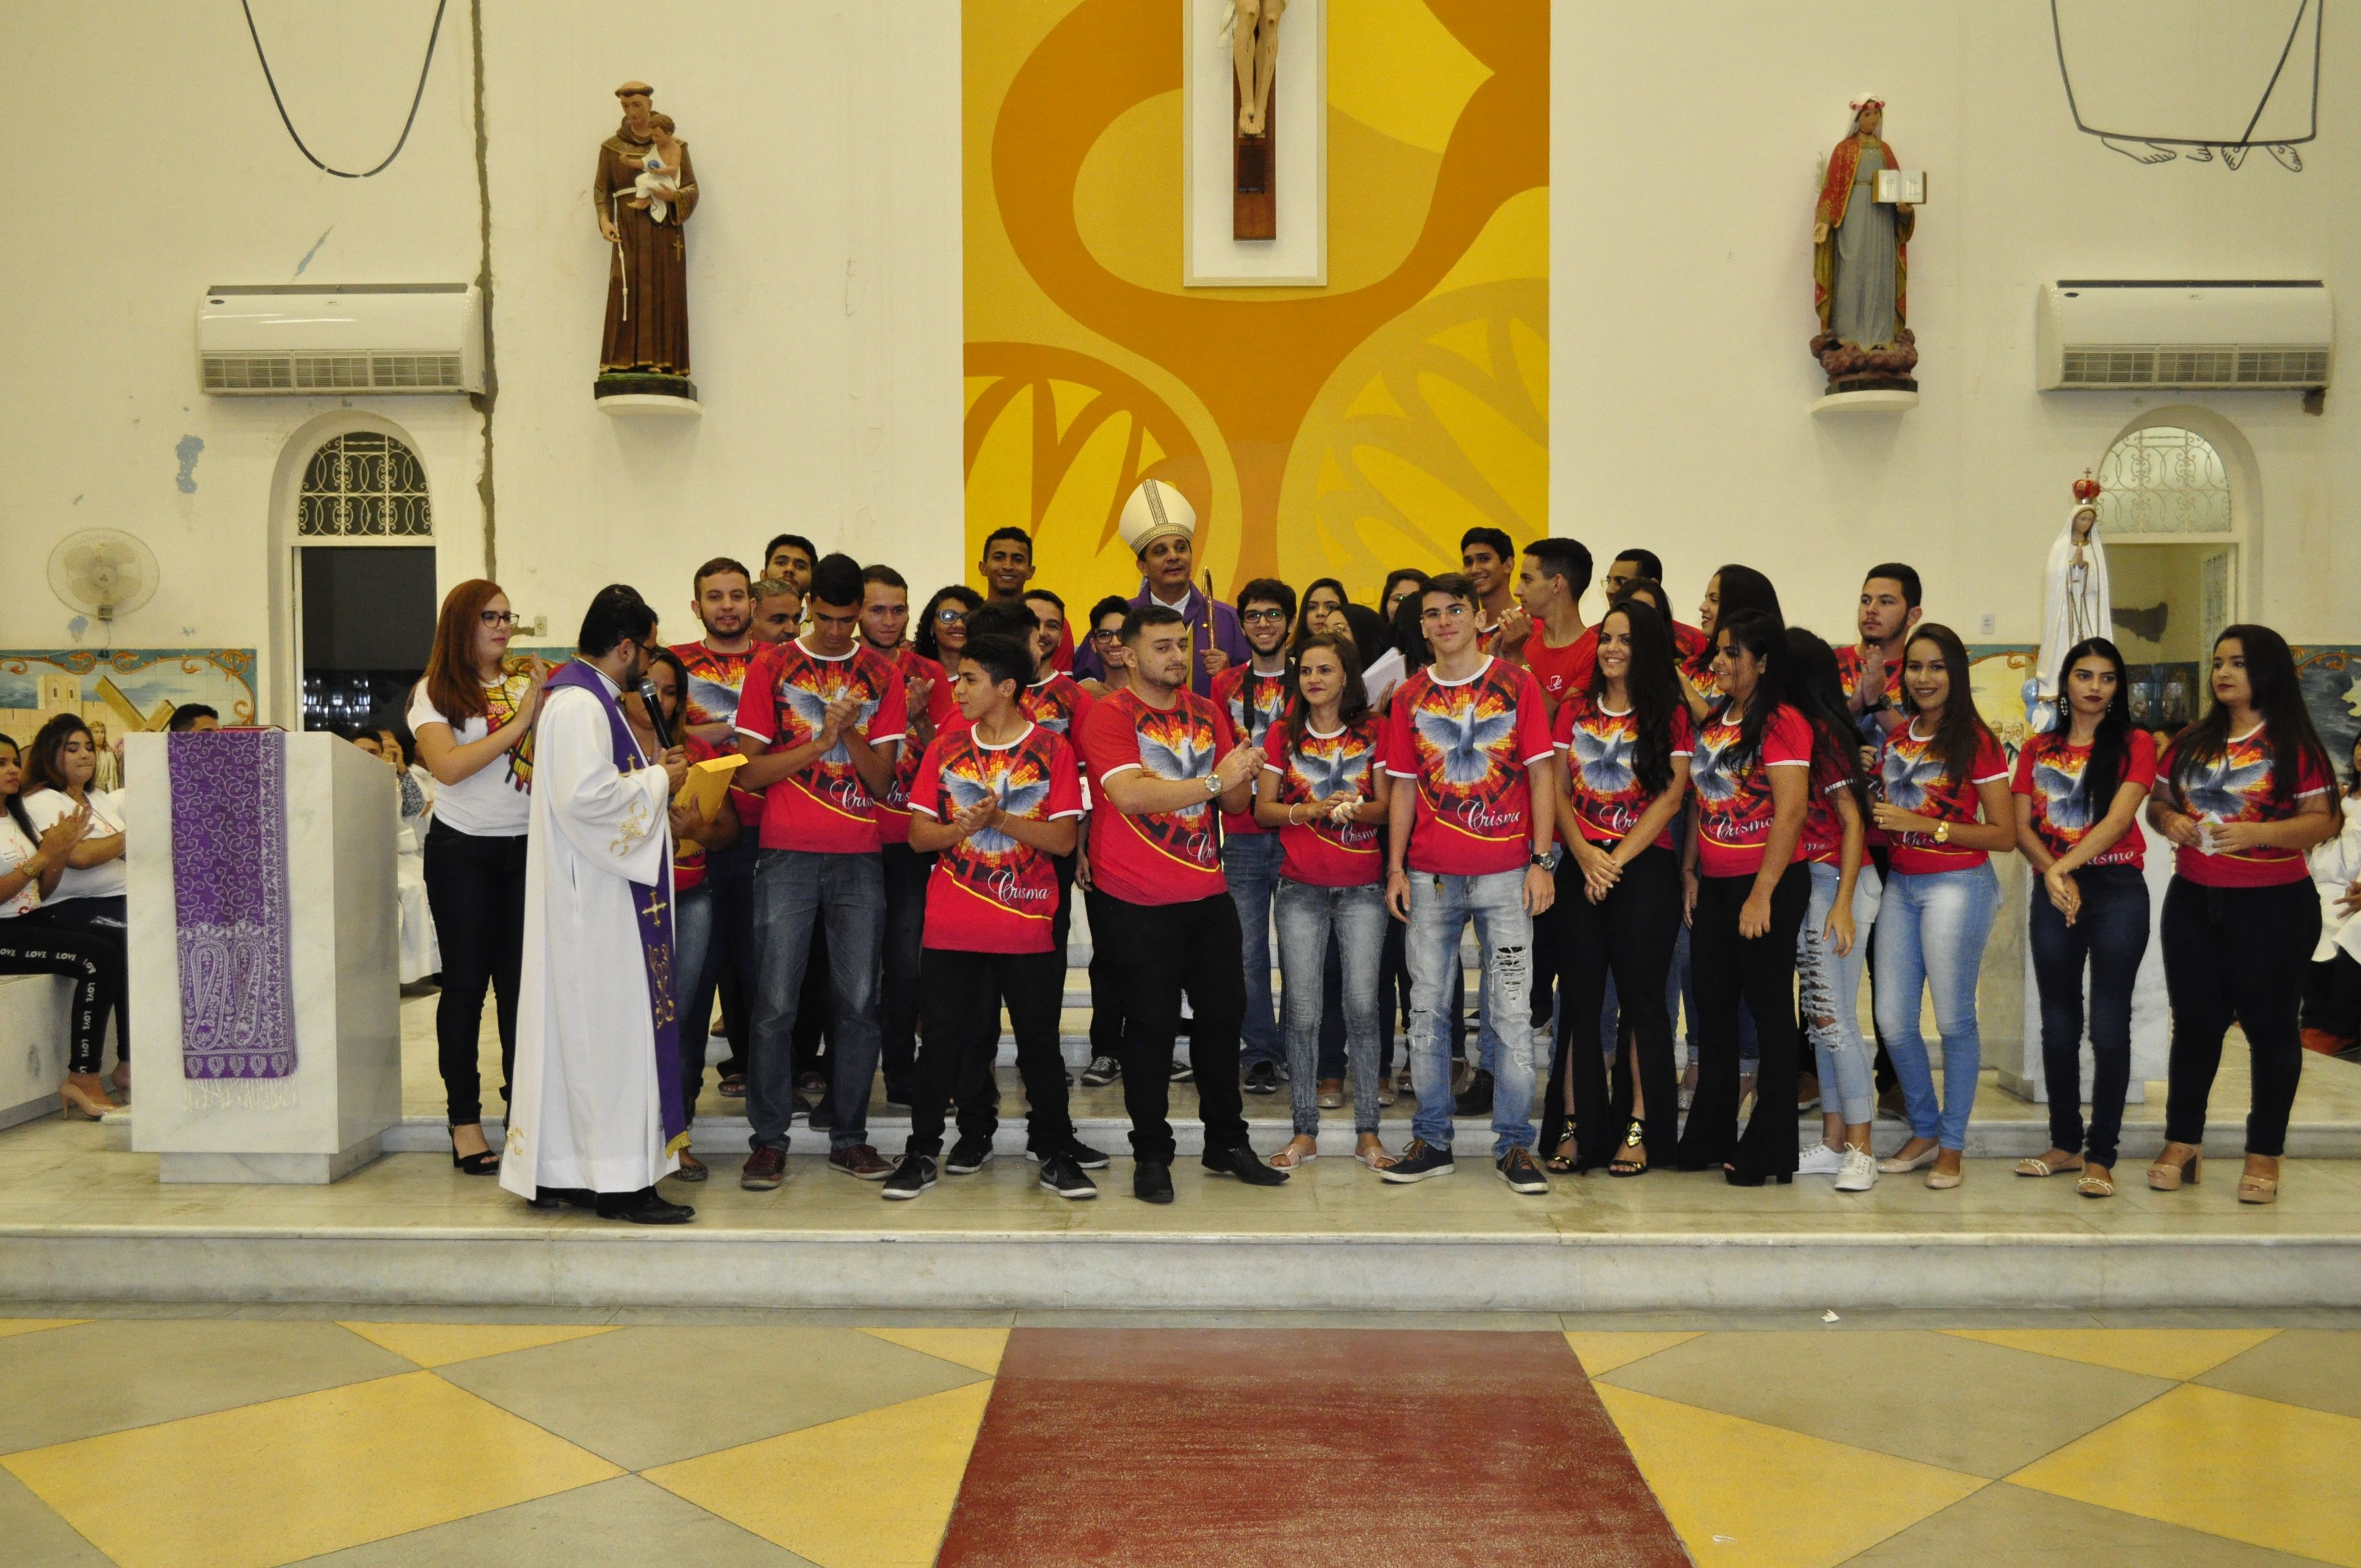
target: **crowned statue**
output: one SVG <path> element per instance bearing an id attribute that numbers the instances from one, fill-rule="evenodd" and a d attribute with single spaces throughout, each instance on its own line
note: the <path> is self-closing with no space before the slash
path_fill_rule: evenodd
<path id="1" fill-rule="evenodd" d="M 598 232 L 612 249 L 600 363 L 599 392 L 630 391 L 692 398 L 684 228 L 699 195 L 687 147 L 676 135 L 672 117 L 652 111 L 653 87 L 634 80 L 616 89 L 623 117 L 616 134 L 601 144 L 593 196 Z"/>
<path id="2" fill-rule="evenodd" d="M 2058 665 L 2070 650 L 2087 639 L 2113 637 L 2113 614 L 2104 547 L 2098 536 L 2098 500 L 2102 488 L 2088 471 L 2072 486 L 2076 503 L 2065 528 L 2051 547 L 2045 576 L 2045 614 L 2043 638 L 2024 692 L 2029 730 L 2046 729 L 2059 709 Z"/>
<path id="3" fill-rule="evenodd" d="M 1906 319 L 1906 247 L 1915 227 L 1914 208 L 1906 202 L 1878 200 L 1878 175 L 1901 170 L 1897 157 L 1882 137 L 1885 104 L 1876 96 L 1864 95 L 1851 103 L 1852 130 L 1829 155 L 1813 224 L 1814 301 L 1820 328 L 1809 345 L 1827 375 L 1828 393 L 1884 389 L 1914 390 L 1917 352 Z"/>

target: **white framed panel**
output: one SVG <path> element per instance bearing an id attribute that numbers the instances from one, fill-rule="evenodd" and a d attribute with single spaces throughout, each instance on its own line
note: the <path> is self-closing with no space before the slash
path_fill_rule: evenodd
<path id="1" fill-rule="evenodd" d="M 1224 25 L 1232 14 L 1232 0 L 1186 0 L 1182 7 L 1184 80 L 1184 286 L 1324 286 L 1327 280 L 1326 223 L 1326 0 L 1291 0 L 1282 16 L 1276 82 L 1277 239 L 1240 241 L 1233 238 L 1233 63 Z"/>

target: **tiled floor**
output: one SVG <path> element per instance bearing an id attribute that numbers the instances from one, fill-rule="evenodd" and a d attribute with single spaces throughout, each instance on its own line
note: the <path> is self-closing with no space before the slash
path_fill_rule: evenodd
<path id="1" fill-rule="evenodd" d="M 2148 1317 L 2111 1326 L 2083 1317 L 1746 1314 L 1718 1318 L 1412 1320 L 1387 1332 L 1343 1319 L 1049 1321 L 993 1313 L 921 1323 L 856 1323 L 818 1313 L 594 1314 L 577 1323 L 433 1321 L 153 1308 L 139 1315 L 0 1321 L 0 1560 L 30 1567 L 208 1568 L 636 1562 L 922 1568 L 927 1564 L 1679 1563 L 1681 1548 L 1706 1568 L 2007 1563 L 2012 1568 L 2245 1568 L 2361 1560 L 2361 1312 Z"/>

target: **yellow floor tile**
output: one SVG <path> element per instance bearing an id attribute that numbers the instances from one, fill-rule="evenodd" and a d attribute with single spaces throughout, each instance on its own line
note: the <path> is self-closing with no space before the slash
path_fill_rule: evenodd
<path id="1" fill-rule="evenodd" d="M 2184 1380 L 2199 1376 L 2272 1338 L 2279 1330 L 2070 1329 L 2050 1330 L 1944 1330 L 1953 1335 L 1999 1346 L 2149 1376 Z"/>
<path id="2" fill-rule="evenodd" d="M 0 1338 L 38 1332 L 49 1329 L 71 1326 L 89 1320 L 67 1319 L 0 1319 Z"/>
<path id="3" fill-rule="evenodd" d="M 860 1332 L 903 1347 L 960 1365 L 988 1375 L 997 1375 L 1010 1330 L 1004 1328 L 865 1328 Z"/>
<path id="4" fill-rule="evenodd" d="M 876 1409 L 854 1417 L 647 1471 L 644 1478 L 825 1568 L 932 1568 L 994 1385 L 983 1381 Z"/>
<path id="5" fill-rule="evenodd" d="M 1698 1336 L 1695 1332 L 1652 1332 L 1635 1331 L 1604 1332 L 1569 1331 L 1563 1335 L 1588 1376 L 1601 1376 Z"/>
<path id="6" fill-rule="evenodd" d="M 2361 1527 L 2356 1524 L 2356 1498 L 2361 1498 L 2361 1420 L 2195 1385 L 2183 1385 L 2007 1477 L 2021 1486 L 2279 1550 L 2361 1568 Z"/>
<path id="7" fill-rule="evenodd" d="M 522 1325 L 344 1321 L 339 1325 L 388 1351 L 430 1368 L 500 1354 L 612 1332 L 605 1326 Z"/>
<path id="8" fill-rule="evenodd" d="M 1828 1568 L 1971 1494 L 1986 1484 L 1977 1477 L 1732 1417 L 1602 1383 L 1593 1386 L 1624 1437 L 1644 1477 L 1700 1568 Z"/>
<path id="9" fill-rule="evenodd" d="M 123 1568 L 263 1568 L 499 1508 L 616 1476 L 620 1469 L 425 1372 L 419 1371 L 16 1453 L 0 1460 L 25 1485 Z"/>

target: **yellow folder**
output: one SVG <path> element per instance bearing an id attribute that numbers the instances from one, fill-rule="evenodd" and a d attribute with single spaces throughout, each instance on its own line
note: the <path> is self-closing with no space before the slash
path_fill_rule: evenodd
<path id="1" fill-rule="evenodd" d="M 674 802 L 675 806 L 695 805 L 702 817 L 708 821 L 713 819 L 728 792 L 732 773 L 748 760 L 742 755 L 725 755 L 692 764 Z"/>

